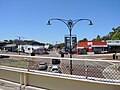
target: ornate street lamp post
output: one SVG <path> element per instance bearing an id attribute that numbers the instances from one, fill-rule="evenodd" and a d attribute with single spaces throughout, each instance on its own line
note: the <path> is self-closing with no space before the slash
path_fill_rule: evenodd
<path id="1" fill-rule="evenodd" d="M 56 18 L 54 18 L 49 20 L 48 21 L 47 25 L 51 25 L 51 21 L 54 20 L 62 21 L 65 25 L 66 23 L 67 28 L 68 27 L 70 34 L 69 32 L 70 38 L 70 53 L 69 51 L 70 55 L 70 58 L 72 58 L 72 42 L 71 39 L 72 41 L 71 36 L 72 36 L 71 32 L 74 26 L 77 22 L 82 21 L 84 20 L 89 21 L 89 25 L 93 25 L 92 21 L 88 19 L 82 19 L 72 20 L 70 19 L 68 20 Z M 72 60 L 70 60 L 70 73 L 72 76 Z"/>

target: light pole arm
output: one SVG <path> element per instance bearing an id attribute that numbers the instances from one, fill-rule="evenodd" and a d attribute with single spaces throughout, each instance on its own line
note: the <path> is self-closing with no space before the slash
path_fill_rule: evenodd
<path id="1" fill-rule="evenodd" d="M 91 20 L 89 19 L 76 19 L 78 20 L 73 20 L 73 24 L 72 27 L 77 23 L 80 21 L 81 21 L 85 20 L 90 22 L 89 26 L 90 25 L 92 25 L 93 24 Z"/>
<path id="2" fill-rule="evenodd" d="M 55 20 L 62 21 L 65 25 L 66 23 L 67 27 L 69 27 L 67 23 L 67 20 L 63 19 L 53 18 L 54 19 L 50 19 L 49 22 L 53 20 Z"/>

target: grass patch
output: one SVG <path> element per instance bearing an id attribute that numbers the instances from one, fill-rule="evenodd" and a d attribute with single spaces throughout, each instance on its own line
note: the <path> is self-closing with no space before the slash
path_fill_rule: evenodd
<path id="1" fill-rule="evenodd" d="M 6 59 L 1 59 L 0 61 L 0 65 L 7 66 L 16 67 L 23 68 L 27 68 L 27 60 L 23 59 L 22 60 L 18 60 Z"/>

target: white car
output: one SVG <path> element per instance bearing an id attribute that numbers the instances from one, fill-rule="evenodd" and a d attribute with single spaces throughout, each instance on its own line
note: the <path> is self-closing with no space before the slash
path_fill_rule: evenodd
<path id="1" fill-rule="evenodd" d="M 59 66 L 55 65 L 54 64 L 51 68 L 51 72 L 56 73 L 61 73 L 61 68 Z"/>

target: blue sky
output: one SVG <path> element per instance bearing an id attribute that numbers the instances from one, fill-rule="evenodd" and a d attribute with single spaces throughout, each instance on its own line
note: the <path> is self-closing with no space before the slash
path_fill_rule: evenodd
<path id="1" fill-rule="evenodd" d="M 72 20 L 79 19 L 90 19 L 92 20 L 94 24 L 93 26 L 89 26 L 87 21 L 82 21 L 76 24 L 73 29 L 72 32 L 73 35 L 77 35 L 78 40 L 83 38 L 85 37 L 91 40 L 97 36 L 98 35 L 102 36 L 106 35 L 111 31 L 113 27 L 116 27 L 120 25 L 120 0 L 0 0 L 0 41 L 4 40 L 5 39 L 14 39 L 18 38 L 16 36 L 24 37 L 25 39 L 32 40 L 36 40 L 40 42 L 51 43 L 55 43 L 55 41 L 64 42 L 64 35 L 70 34 L 69 33 L 69 31 L 65 24 L 59 21 L 51 21 L 52 25 L 48 26 L 46 25 L 48 20 L 52 18 L 56 18 L 67 19 L 67 20 L 72 19 Z"/>

